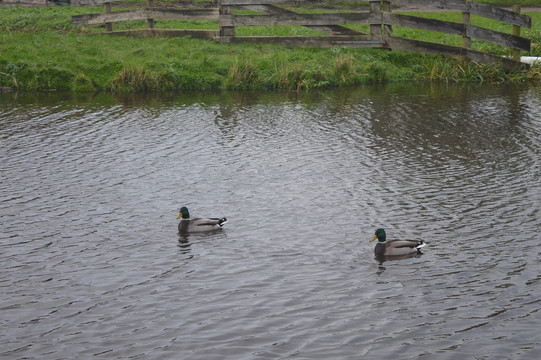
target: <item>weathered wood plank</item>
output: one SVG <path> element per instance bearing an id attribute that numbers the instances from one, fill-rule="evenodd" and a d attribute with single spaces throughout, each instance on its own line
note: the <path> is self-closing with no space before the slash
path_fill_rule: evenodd
<path id="1" fill-rule="evenodd" d="M 396 4 L 403 6 L 419 6 L 445 10 L 452 10 L 465 12 L 492 19 L 527 28 L 531 28 L 531 17 L 523 14 L 518 14 L 508 10 L 497 7 L 492 5 L 475 2 L 469 2 L 465 0 L 391 0 Z"/>
<path id="2" fill-rule="evenodd" d="M 465 11 L 465 0 L 390 0 L 395 4 L 402 6 L 416 6 L 444 10 L 448 10 Z"/>
<path id="3" fill-rule="evenodd" d="M 518 63 L 513 60 L 489 54 L 474 50 L 446 45 L 414 40 L 395 37 L 389 37 L 385 46 L 391 49 L 415 52 L 456 58 L 470 59 L 482 64 L 490 64 L 495 63 L 499 64 L 507 71 L 511 71 L 518 68 L 528 68 L 527 64 Z"/>
<path id="4" fill-rule="evenodd" d="M 511 48 L 523 50 L 530 51 L 531 41 L 528 39 L 520 37 L 505 33 L 495 31 L 471 25 L 468 25 L 466 31 L 467 31 L 466 35 L 470 37 L 504 46 Z"/>
<path id="5" fill-rule="evenodd" d="M 531 17 L 527 15 L 523 14 L 518 14 L 511 11 L 499 8 L 486 4 L 472 2 L 470 6 L 471 6 L 470 11 L 473 14 L 504 22 L 511 24 L 527 28 L 531 28 Z"/>
<path id="6" fill-rule="evenodd" d="M 338 13 L 316 14 L 301 14 L 300 13 L 289 13 L 266 15 L 222 15 L 219 22 L 220 26 L 265 26 L 288 25 L 308 25 L 312 26 L 317 25 L 332 25 L 355 24 L 364 24 L 379 23 L 381 19 L 368 12 L 364 13 Z"/>
<path id="7" fill-rule="evenodd" d="M 217 9 L 141 9 L 139 10 L 128 10 L 116 11 L 109 13 L 99 13 L 79 15 L 72 16 L 72 25 L 93 25 L 107 23 L 119 22 L 133 20 L 140 20 L 152 18 L 155 19 L 195 19 L 218 20 L 219 17 Z"/>
<path id="8" fill-rule="evenodd" d="M 400 26 L 417 29 L 441 32 L 451 34 L 465 36 L 497 44 L 507 47 L 530 51 L 530 41 L 527 39 L 471 25 L 467 25 L 460 23 L 449 22 L 406 15 L 396 14 L 385 12 L 383 15 L 383 20 L 385 24 Z"/>
<path id="9" fill-rule="evenodd" d="M 361 35 L 364 33 L 351 29 L 338 25 L 325 25 L 317 26 L 305 25 L 305 27 L 328 34 L 333 35 Z M 268 4 L 263 5 L 248 5 L 242 6 L 242 8 L 258 12 L 264 14 L 266 14 L 295 13 L 292 11 Z"/>
<path id="10" fill-rule="evenodd" d="M 182 19 L 187 20 L 193 19 L 202 20 L 219 20 L 219 11 L 217 8 L 195 9 L 187 9 L 147 8 L 145 10 L 147 18 L 178 20 Z"/>
<path id="11" fill-rule="evenodd" d="M 464 24 L 433 19 L 424 18 L 407 15 L 396 14 L 388 12 L 383 12 L 383 22 L 386 24 L 406 27 L 416 29 L 434 31 L 458 35 L 465 35 Z"/>
<path id="12" fill-rule="evenodd" d="M 102 6 L 106 3 L 118 3 L 122 1 L 123 0 L 71 0 L 70 2 L 71 6 Z"/>
<path id="13" fill-rule="evenodd" d="M 191 36 L 195 38 L 205 39 L 210 40 L 217 40 L 219 37 L 219 30 L 192 30 L 170 29 L 136 29 L 132 30 L 115 31 L 107 34 L 108 35 L 113 35 L 134 37 L 138 38 L 155 37 L 176 37 Z"/>
<path id="14" fill-rule="evenodd" d="M 48 0 L 0 0 L 0 4 L 3 6 L 32 6 L 48 6 Z"/>
<path id="15" fill-rule="evenodd" d="M 72 25 L 96 25 L 106 23 L 118 22 L 132 20 L 139 20 L 147 18 L 145 12 L 141 10 L 124 10 L 122 11 L 117 11 L 109 13 L 96 13 L 92 14 L 76 15 L 72 16 Z"/>
<path id="16" fill-rule="evenodd" d="M 232 37 L 230 42 L 235 43 L 268 43 L 279 44 L 288 47 L 304 47 L 327 48 L 331 48 L 337 46 L 360 47 L 365 48 L 382 48 L 383 42 L 371 40 L 370 35 L 358 36 L 345 36 L 272 36 Z"/>

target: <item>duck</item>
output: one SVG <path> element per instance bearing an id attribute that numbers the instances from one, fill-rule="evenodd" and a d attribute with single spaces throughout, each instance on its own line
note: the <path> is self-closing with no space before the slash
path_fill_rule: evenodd
<path id="1" fill-rule="evenodd" d="M 184 206 L 180 208 L 179 213 L 177 219 L 181 219 L 178 225 L 178 229 L 180 233 L 203 232 L 221 229 L 222 227 L 227 221 L 226 217 L 220 218 L 190 218 L 189 209 Z"/>
<path id="2" fill-rule="evenodd" d="M 374 249 L 375 257 L 390 256 L 397 256 L 406 255 L 421 254 L 423 253 L 419 250 L 427 244 L 421 240 L 393 240 L 387 241 L 386 236 L 385 229 L 380 228 L 375 231 L 375 235 L 371 239 L 370 241 L 379 240 Z"/>

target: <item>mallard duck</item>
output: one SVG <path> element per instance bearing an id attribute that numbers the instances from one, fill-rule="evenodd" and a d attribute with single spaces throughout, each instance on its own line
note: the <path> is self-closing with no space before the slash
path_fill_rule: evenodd
<path id="1" fill-rule="evenodd" d="M 191 218 L 187 207 L 181 207 L 177 219 L 182 219 L 178 225 L 178 231 L 182 233 L 195 232 L 202 232 L 214 230 L 219 229 L 227 222 L 227 218 Z"/>
<path id="2" fill-rule="evenodd" d="M 370 241 L 378 240 L 374 250 L 376 257 L 389 256 L 395 256 L 417 254 L 421 254 L 420 248 L 421 248 L 427 245 L 421 240 L 396 240 L 386 241 L 386 235 L 385 230 L 380 228 L 375 231 L 375 235 L 372 237 Z"/>

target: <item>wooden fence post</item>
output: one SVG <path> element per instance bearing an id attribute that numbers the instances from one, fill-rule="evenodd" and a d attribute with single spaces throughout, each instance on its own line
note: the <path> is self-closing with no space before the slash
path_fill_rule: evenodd
<path id="1" fill-rule="evenodd" d="M 470 25 L 471 18 L 470 17 L 470 6 L 471 0 L 466 0 L 464 5 L 465 7 L 464 11 L 462 11 L 462 21 L 464 25 L 464 29 L 465 33 L 463 36 L 463 47 L 466 49 L 470 50 L 471 48 L 471 37 L 468 36 L 468 29 Z"/>
<path id="2" fill-rule="evenodd" d="M 512 52 L 512 56 L 513 60 L 520 62 L 520 50 L 518 49 L 513 49 Z M 519 37 L 520 35 L 520 26 L 514 25 L 513 26 L 513 35 Z M 520 5 L 516 4 L 514 4 L 512 8 L 513 12 L 514 12 L 520 15 L 521 9 Z"/>
<path id="3" fill-rule="evenodd" d="M 232 40 L 230 39 L 235 36 L 235 27 L 233 26 L 223 26 L 219 25 L 219 38 L 221 43 L 228 43 Z M 230 6 L 223 6 L 221 0 L 219 0 L 219 18 L 221 19 L 223 14 L 224 15 L 232 15 L 233 13 Z"/>
<path id="4" fill-rule="evenodd" d="M 105 9 L 105 13 L 109 15 L 111 14 L 111 3 L 109 2 L 105 2 L 104 5 Z M 113 31 L 112 24 L 113 23 L 107 22 L 106 21 L 105 26 L 107 32 L 111 32 Z"/>
<path id="5" fill-rule="evenodd" d="M 154 19 L 148 18 L 147 19 L 147 28 L 151 30 L 154 29 Z M 153 4 L 153 0 L 147 0 L 147 8 L 149 9 L 151 8 Z"/>
<path id="6" fill-rule="evenodd" d="M 384 0 L 383 3 L 383 11 L 392 12 L 391 2 L 387 0 Z M 392 36 L 392 25 L 385 25 L 384 23 L 384 35 L 387 36 Z"/>
<path id="7" fill-rule="evenodd" d="M 377 24 L 370 24 L 370 34 L 372 38 L 373 39 L 382 41 L 382 19 L 381 2 L 379 1 L 371 1 L 369 5 L 370 12 L 374 15 L 377 15 L 381 21 Z"/>

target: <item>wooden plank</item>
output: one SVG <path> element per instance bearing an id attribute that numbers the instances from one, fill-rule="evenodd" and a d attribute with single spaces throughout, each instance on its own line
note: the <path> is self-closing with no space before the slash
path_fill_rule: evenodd
<path id="1" fill-rule="evenodd" d="M 377 17 L 369 13 L 340 13 L 312 14 L 283 13 L 285 14 L 259 15 L 222 15 L 219 22 L 220 26 L 265 26 L 288 25 L 292 26 L 296 25 L 300 26 L 305 25 L 332 25 L 355 24 L 362 24 L 379 23 L 381 20 Z"/>
<path id="2" fill-rule="evenodd" d="M 472 1 L 470 11 L 473 14 L 485 17 L 518 26 L 527 28 L 531 28 L 531 17 L 523 14 L 514 13 L 514 12 L 489 5 L 475 2 Z"/>
<path id="3" fill-rule="evenodd" d="M 0 0 L 0 6 L 10 6 L 8 7 L 21 6 L 29 7 L 38 6 L 48 6 L 48 0 Z"/>
<path id="4" fill-rule="evenodd" d="M 146 12 L 143 10 L 124 10 L 122 11 L 117 11 L 109 13 L 96 13 L 92 14 L 76 15 L 72 16 L 72 25 L 95 25 L 105 23 L 119 22 L 123 21 L 136 20 L 147 19 Z"/>
<path id="5" fill-rule="evenodd" d="M 448 10 L 465 11 L 465 0 L 393 0 L 392 2 L 400 6 L 417 6 L 423 8 L 430 8 L 444 10 Z"/>
<path id="6" fill-rule="evenodd" d="M 511 48 L 523 50 L 530 51 L 531 43 L 529 39 L 524 38 L 509 34 L 495 31 L 471 25 L 467 26 L 467 36 L 481 40 L 497 44 Z"/>
<path id="7" fill-rule="evenodd" d="M 396 14 L 387 12 L 383 12 L 383 20 L 384 24 L 388 24 L 416 29 L 433 31 L 459 35 L 465 35 L 465 29 L 464 24 L 452 22 L 433 19 L 423 18 L 415 16 Z"/>
<path id="8" fill-rule="evenodd" d="M 367 48 L 382 48 L 383 42 L 371 40 L 370 35 L 365 35 L 363 36 L 271 36 L 235 37 L 230 38 L 232 43 L 269 43 L 278 44 L 289 47 L 303 47 L 326 48 L 330 48 L 338 46 L 358 47 Z"/>
<path id="9" fill-rule="evenodd" d="M 361 35 L 364 33 L 351 29 L 338 25 L 323 25 L 317 26 L 305 25 L 305 27 L 328 34 L 333 35 Z M 289 10 L 274 6 L 275 5 L 266 4 L 264 5 L 248 5 L 242 6 L 242 8 L 261 13 L 266 14 L 295 13 Z"/>
<path id="10" fill-rule="evenodd" d="M 497 7 L 492 5 L 475 2 L 469 2 L 465 0 L 393 0 L 393 3 L 403 6 L 415 6 L 432 8 L 444 10 L 452 10 L 466 12 L 488 18 L 527 28 L 531 28 L 531 17 L 523 14 L 517 14 L 511 11 Z"/>
<path id="11" fill-rule="evenodd" d="M 196 9 L 182 9 L 160 8 L 149 8 L 145 10 L 147 17 L 156 19 L 185 20 L 195 19 L 200 20 L 219 20 L 219 12 L 218 8 Z"/>
<path id="12" fill-rule="evenodd" d="M 72 25 L 93 25 L 105 23 L 119 22 L 133 20 L 139 20 L 151 18 L 156 19 L 195 19 L 218 20 L 218 9 L 149 9 L 141 9 L 137 10 L 128 10 L 116 11 L 109 13 L 99 13 L 79 15 L 72 16 Z"/>
<path id="13" fill-rule="evenodd" d="M 70 6 L 102 6 L 106 3 L 119 3 L 123 0 L 71 0 L 70 4 L 72 5 Z"/>
<path id="14" fill-rule="evenodd" d="M 177 37 L 190 36 L 195 38 L 211 40 L 217 40 L 219 37 L 219 30 L 193 30 L 171 29 L 135 29 L 131 30 L 116 31 L 106 34 L 109 35 L 113 35 L 134 37 L 138 38 L 157 37 Z"/>
<path id="15" fill-rule="evenodd" d="M 339 25 L 325 25 L 315 26 L 305 25 L 305 27 L 331 35 L 369 35 L 362 32 L 358 31 Z"/>
<path id="16" fill-rule="evenodd" d="M 530 51 L 530 40 L 504 33 L 471 25 L 467 25 L 459 23 L 417 17 L 413 16 L 389 13 L 385 12 L 383 16 L 383 23 L 417 29 L 433 31 L 469 37 L 497 44 L 507 47 Z"/>
<path id="17" fill-rule="evenodd" d="M 221 6 L 229 6 L 248 5 L 252 5 L 271 4 L 276 4 L 291 3 L 292 0 L 221 0 L 220 2 Z"/>
<path id="18" fill-rule="evenodd" d="M 495 63 L 499 64 L 507 71 L 511 71 L 520 68 L 528 68 L 527 64 L 518 63 L 513 60 L 485 53 L 479 51 L 446 45 L 401 38 L 395 37 L 388 37 L 386 45 L 387 47 L 393 49 L 407 51 L 457 58 L 470 59 L 483 64 L 491 64 Z"/>

